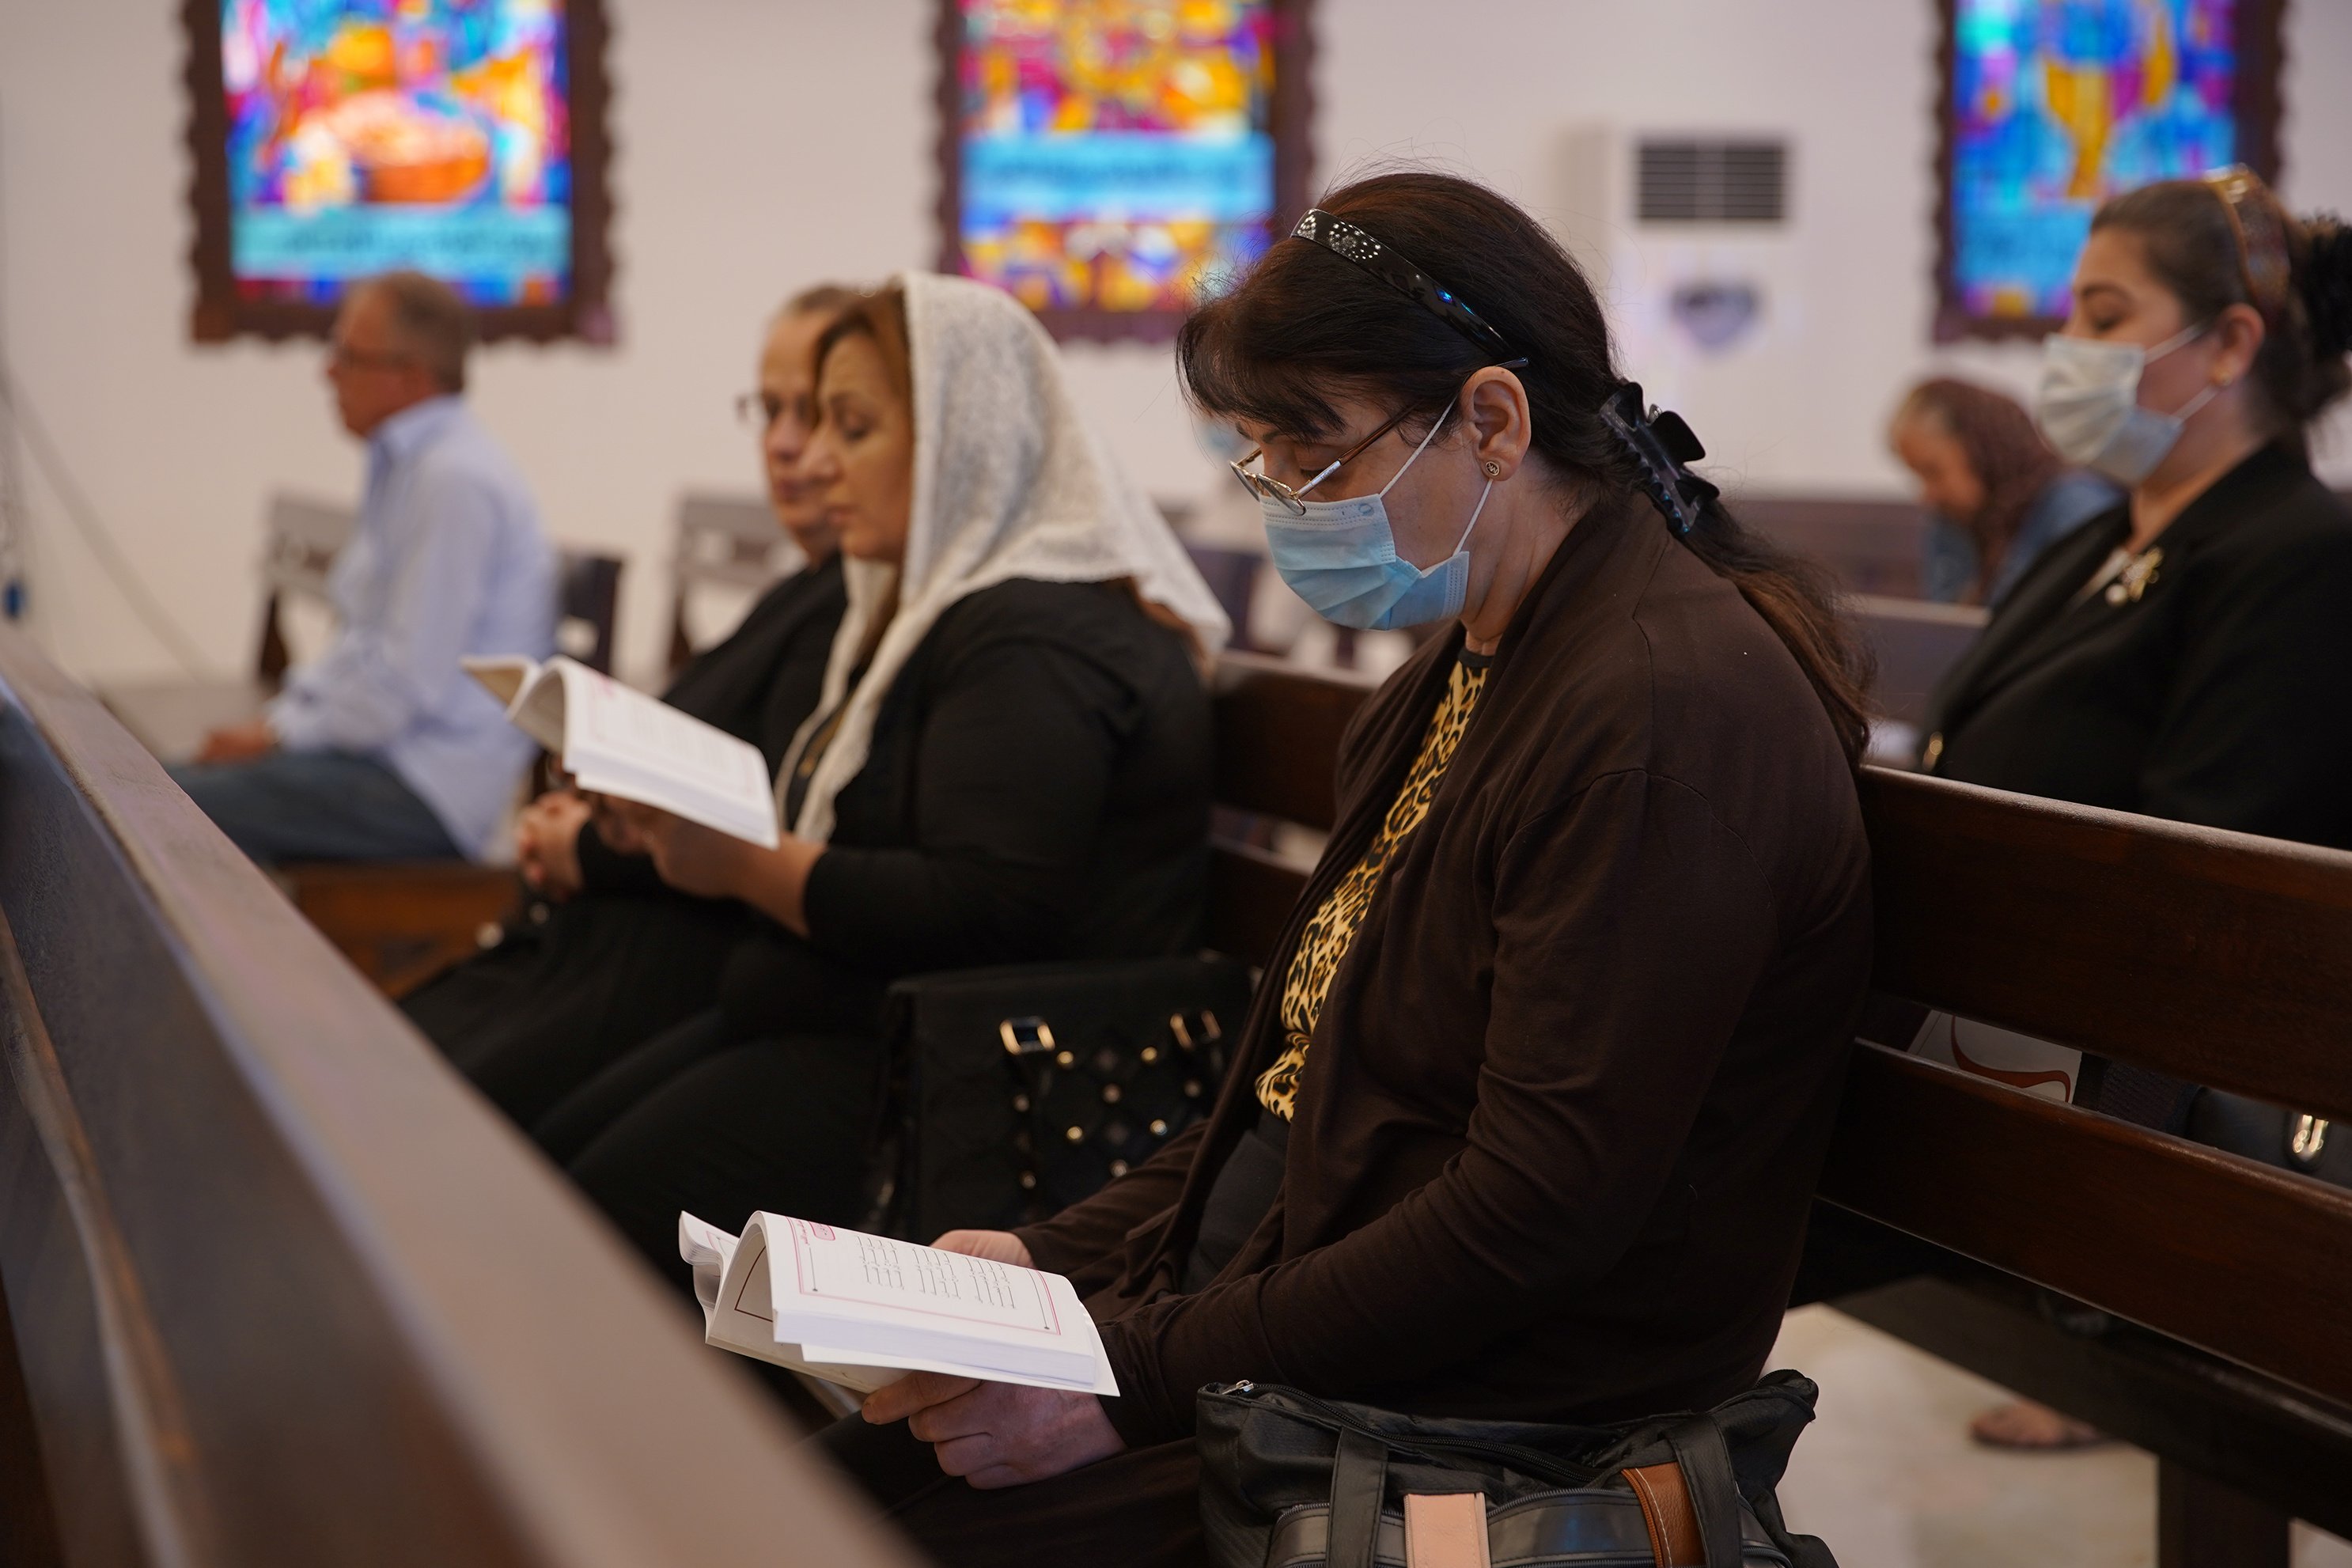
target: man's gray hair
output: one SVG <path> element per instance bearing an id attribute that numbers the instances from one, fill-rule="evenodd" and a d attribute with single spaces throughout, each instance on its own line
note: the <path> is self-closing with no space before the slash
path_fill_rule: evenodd
<path id="1" fill-rule="evenodd" d="M 392 329 L 401 344 L 450 394 L 461 393 L 465 389 L 467 359 L 475 337 L 474 313 L 460 296 L 445 282 L 419 271 L 401 269 L 384 273 L 365 280 L 353 290 L 379 294 L 387 303 Z"/>

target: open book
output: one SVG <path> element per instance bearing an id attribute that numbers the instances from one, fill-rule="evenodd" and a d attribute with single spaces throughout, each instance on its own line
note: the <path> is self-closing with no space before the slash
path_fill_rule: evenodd
<path id="1" fill-rule="evenodd" d="M 461 659 L 464 669 L 506 705 L 509 720 L 553 754 L 582 789 L 652 806 L 767 848 L 776 848 L 780 836 L 773 794 L 764 759 L 757 747 L 560 655 L 543 664 L 520 658 Z"/>
<path id="2" fill-rule="evenodd" d="M 867 1394 L 910 1371 L 929 1371 L 990 1381 L 1115 1395 L 1119 1392 L 1094 1324 L 1065 1277 L 771 1214 L 754 1214 L 740 1238 L 683 1212 L 679 1215 L 679 1254 L 690 1265 L 706 1319 L 706 1342 Z"/>

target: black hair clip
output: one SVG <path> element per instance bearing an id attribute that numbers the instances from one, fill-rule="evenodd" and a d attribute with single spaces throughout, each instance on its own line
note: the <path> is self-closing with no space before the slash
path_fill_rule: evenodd
<path id="1" fill-rule="evenodd" d="M 1474 343 L 1510 367 L 1528 363 L 1465 301 L 1424 274 L 1411 260 L 1358 226 L 1318 207 L 1307 212 L 1294 228 L 1292 237 L 1308 240 L 1358 264 L 1444 321 Z"/>
<path id="2" fill-rule="evenodd" d="M 1644 474 L 1643 490 L 1661 511 L 1677 537 L 1688 535 L 1696 525 L 1706 502 L 1720 495 L 1717 486 L 1689 470 L 1688 464 L 1705 458 L 1705 448 L 1679 414 L 1644 407 L 1639 384 L 1621 383 L 1600 407 L 1600 416 L 1636 458 Z"/>

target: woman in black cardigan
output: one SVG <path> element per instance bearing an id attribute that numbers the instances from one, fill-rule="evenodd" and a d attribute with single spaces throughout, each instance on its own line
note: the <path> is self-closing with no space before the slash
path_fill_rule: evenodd
<path id="1" fill-rule="evenodd" d="M 2305 430 L 2346 389 L 2352 326 L 2352 242 L 2333 221 L 2294 222 L 2250 174 L 2146 186 L 2102 208 L 2076 270 L 2074 314 L 2052 345 L 2038 414 L 2054 447 L 2131 488 L 2126 502 L 2052 549 L 2018 585 L 1932 699 L 1920 764 L 1943 778 L 2310 843 L 2352 847 L 2352 513 L 2309 472 Z"/>
<path id="2" fill-rule="evenodd" d="M 731 1229 L 760 1207 L 826 1222 L 853 1218 L 883 1060 L 877 1012 L 887 983 L 908 973 L 987 964 L 1181 953 L 1197 943 L 1206 889 L 1210 743 L 1207 698 L 1193 654 L 1223 639 L 1223 616 L 1153 507 L 1125 481 L 1074 411 L 1051 340 L 1009 295 L 964 279 L 917 275 L 845 313 L 819 343 L 819 426 L 802 465 L 842 534 L 851 596 L 817 711 L 788 756 L 780 804 L 793 834 L 772 851 L 637 806 L 615 806 L 673 888 L 746 902 L 762 917 L 728 955 L 719 1007 L 632 1052 L 539 1122 L 534 1133 L 646 1255 L 684 1282 L 675 1238 L 681 1208 Z"/>
<path id="3" fill-rule="evenodd" d="M 690 897 L 664 886 L 644 852 L 623 853 L 605 839 L 587 801 L 568 788 L 546 794 L 525 809 L 518 831 L 518 868 L 535 896 L 493 946 L 446 971 L 402 1000 L 408 1016 L 485 1094 L 526 1125 L 628 1047 L 712 1005 L 727 950 L 749 927 L 749 911 L 737 901 Z M 770 501 L 780 524 L 806 555 L 806 567 L 767 590 L 730 636 L 688 664 L 663 695 L 667 702 L 761 748 L 772 773 L 817 700 L 828 653 L 845 603 L 835 531 L 796 468 L 813 424 L 815 341 L 856 294 L 824 285 L 793 297 L 772 321 L 760 358 L 759 388 L 743 405 L 758 421 Z"/>

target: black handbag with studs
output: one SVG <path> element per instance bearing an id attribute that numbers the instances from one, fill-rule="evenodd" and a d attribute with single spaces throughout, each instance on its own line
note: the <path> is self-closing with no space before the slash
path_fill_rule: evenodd
<path id="1" fill-rule="evenodd" d="M 898 982 L 888 990 L 883 1017 L 894 1068 L 880 1128 L 867 1228 L 924 1243 L 955 1227 L 1003 1228 L 1047 1217 L 1141 1163 L 1213 1105 L 1228 1063 L 1228 1032 L 1238 1031 L 1251 994 L 1250 972 L 1231 959 L 1205 953 L 1198 957 L 999 967 L 932 973 Z"/>

